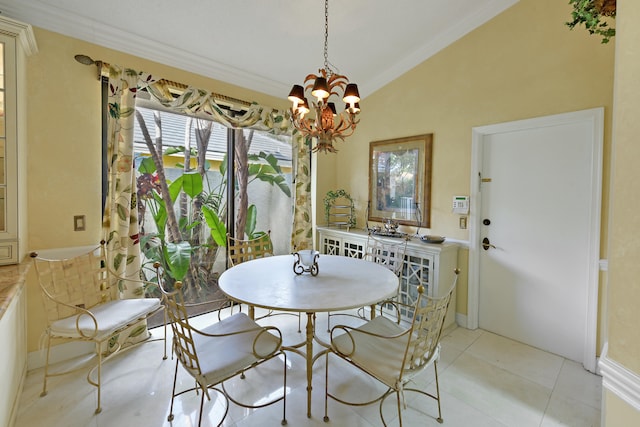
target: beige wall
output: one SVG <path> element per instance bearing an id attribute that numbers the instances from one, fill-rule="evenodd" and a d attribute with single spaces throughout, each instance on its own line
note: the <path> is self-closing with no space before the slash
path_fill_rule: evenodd
<path id="1" fill-rule="evenodd" d="M 522 0 L 511 8 L 373 94 L 363 94 L 361 122 L 354 135 L 341 145 L 335 158 L 336 168 L 335 188 L 344 188 L 357 200 L 358 226 L 363 226 L 368 195 L 368 150 L 370 141 L 430 133 L 434 134 L 431 229 L 421 231 L 468 241 L 468 230 L 458 229 L 458 216 L 451 213 L 451 196 L 469 194 L 471 162 L 471 128 L 477 126 L 604 106 L 605 122 L 603 225 L 607 223 L 608 186 L 612 101 L 614 45 L 601 45 L 599 39 L 582 30 L 570 31 L 564 24 L 571 14 L 567 2 L 555 0 Z M 467 314 L 467 280 L 460 280 L 456 311 Z M 603 242 L 606 242 L 606 228 L 603 227 Z M 347 74 L 349 64 L 342 64 Z M 467 263 L 459 265 L 464 270 Z M 460 258 L 466 260 L 466 253 Z"/>
<path id="2" fill-rule="evenodd" d="M 605 390 L 603 409 L 604 419 L 603 427 L 637 427 L 640 423 L 640 412 L 609 391 Z"/>
<path id="3" fill-rule="evenodd" d="M 27 66 L 28 90 L 28 211 L 29 237 L 26 247 L 30 250 L 97 244 L 101 238 L 101 89 L 94 66 L 84 66 L 75 61 L 74 54 L 85 54 L 95 59 L 144 71 L 171 80 L 210 90 L 241 99 L 257 102 L 277 108 L 288 108 L 286 93 L 279 99 L 111 50 L 37 28 L 34 30 L 40 53 L 29 58 Z M 35 279 L 30 275 L 28 282 L 29 326 L 28 351 L 37 350 L 39 337 L 45 325 Z M 86 215 L 86 232 L 73 232 L 73 215 Z"/>
<path id="4" fill-rule="evenodd" d="M 628 203 L 638 200 L 638 187 L 636 178 L 640 175 L 638 171 L 640 123 L 638 113 L 640 109 L 640 47 L 637 42 L 640 38 L 640 29 L 632 17 L 640 18 L 640 3 L 628 0 L 620 6 L 629 10 L 629 16 L 621 16 L 617 24 L 620 29 L 621 36 L 616 39 L 618 55 L 616 63 L 615 112 L 615 128 L 614 169 L 612 175 L 612 204 L 609 270 L 610 325 L 609 332 L 610 347 L 609 356 L 636 372 L 640 372 L 640 313 L 637 306 L 640 299 L 640 241 L 637 236 L 640 231 L 640 216 L 637 210 L 637 203 Z"/>
<path id="5" fill-rule="evenodd" d="M 609 349 L 608 357 L 640 376 L 640 311 L 638 307 L 640 300 L 640 239 L 640 216 L 638 212 L 638 179 L 640 175 L 637 162 L 640 157 L 640 123 L 639 119 L 640 105 L 640 44 L 640 27 L 636 24 L 640 18 L 640 3 L 636 0 L 618 0 L 616 47 L 615 82 L 613 168 L 611 194 L 610 253 L 609 259 L 608 330 Z M 640 426 L 640 412 L 627 404 L 611 392 L 606 392 L 605 397 L 605 426 Z"/>

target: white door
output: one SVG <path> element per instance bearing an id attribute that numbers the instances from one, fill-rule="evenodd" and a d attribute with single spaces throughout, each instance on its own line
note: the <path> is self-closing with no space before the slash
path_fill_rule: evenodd
<path id="1" fill-rule="evenodd" d="M 587 369 L 595 370 L 595 345 L 601 187 L 602 109 L 597 109 L 483 127 L 474 129 L 474 175 L 472 197 L 476 214 L 470 222 L 474 225 L 470 255 L 477 279 L 473 285 L 470 271 L 470 301 L 474 285 L 477 305 L 477 326 L 481 328 L 583 363 Z"/>

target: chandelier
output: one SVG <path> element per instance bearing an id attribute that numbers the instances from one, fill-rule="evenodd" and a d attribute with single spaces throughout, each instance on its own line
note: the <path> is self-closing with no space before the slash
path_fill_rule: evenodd
<path id="1" fill-rule="evenodd" d="M 303 136 L 316 138 L 317 142 L 312 152 L 337 152 L 333 144 L 337 140 L 343 140 L 348 136 L 352 135 L 359 121 L 355 116 L 360 112 L 359 103 L 360 99 L 357 85 L 349 82 L 348 78 L 335 72 L 329 65 L 328 54 L 328 0 L 325 1 L 324 64 L 324 68 L 320 69 L 318 74 L 309 74 L 304 81 L 305 88 L 301 85 L 294 85 L 288 97 L 293 104 L 291 110 L 291 119 L 294 126 Z M 345 109 L 338 114 L 335 103 L 329 100 L 334 96 L 339 97 L 341 91 L 343 95 L 342 99 L 345 104 Z M 311 103 L 313 115 L 307 116 L 310 111 L 309 104 L 304 92 L 308 90 L 314 99 Z"/>

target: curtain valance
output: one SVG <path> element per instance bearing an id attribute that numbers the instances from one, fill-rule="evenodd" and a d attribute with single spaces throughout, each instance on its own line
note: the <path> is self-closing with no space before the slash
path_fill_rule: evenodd
<path id="1" fill-rule="evenodd" d="M 150 96 L 164 107 L 176 112 L 216 121 L 228 127 L 237 128 L 245 128 L 266 131 L 273 134 L 294 134 L 295 130 L 290 120 L 290 112 L 267 107 L 254 102 L 242 101 L 227 97 L 222 97 L 242 104 L 242 112 L 232 110 L 217 101 L 219 95 L 207 90 L 179 84 L 163 79 L 157 79 L 147 73 L 103 63 L 102 75 L 108 75 L 119 74 L 126 78 L 129 85 L 137 91 L 146 90 Z M 174 98 L 174 92 L 176 88 L 180 89 L 178 96 Z"/>

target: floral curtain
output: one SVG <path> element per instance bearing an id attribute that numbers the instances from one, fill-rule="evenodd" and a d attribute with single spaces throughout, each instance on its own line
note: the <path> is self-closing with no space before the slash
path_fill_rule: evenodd
<path id="1" fill-rule="evenodd" d="M 298 250 L 311 249 L 313 246 L 313 230 L 311 218 L 311 143 L 311 139 L 302 137 L 299 133 L 294 133 L 294 147 L 297 151 L 295 170 L 295 197 L 291 245 L 293 250 Z"/>
<path id="2" fill-rule="evenodd" d="M 135 175 L 133 167 L 133 139 L 135 99 L 140 80 L 153 82 L 152 76 L 140 76 L 134 71 L 113 66 L 108 69 L 108 122 L 107 139 L 108 181 L 107 196 L 103 218 L 103 230 L 107 244 L 107 257 L 110 268 L 119 275 L 137 279 L 141 270 L 136 197 Z M 120 289 L 123 298 L 140 297 L 143 292 L 142 288 L 134 289 L 129 287 Z"/>
<path id="3" fill-rule="evenodd" d="M 102 73 L 109 76 L 108 154 L 109 164 L 109 186 L 103 226 L 108 244 L 109 264 L 116 272 L 128 276 L 136 277 L 140 269 L 140 249 L 139 245 L 135 174 L 133 162 L 133 140 L 135 97 L 138 90 L 143 89 L 164 106 L 173 111 L 214 120 L 229 127 L 257 129 L 276 134 L 292 134 L 296 166 L 295 185 L 294 221 L 291 242 L 292 248 L 303 249 L 312 247 L 310 156 L 310 142 L 297 133 L 292 126 L 289 113 L 252 103 L 247 108 L 245 114 L 237 115 L 220 106 L 210 91 L 189 87 L 177 98 L 173 98 L 165 80 L 155 78 L 149 74 L 104 63 Z M 122 289 L 124 297 L 142 296 L 143 289 Z"/>
<path id="4" fill-rule="evenodd" d="M 139 242 L 136 182 L 133 161 L 133 138 L 135 103 L 135 98 L 138 88 L 154 83 L 154 79 L 149 75 L 138 74 L 132 70 L 115 67 L 108 67 L 108 99 L 107 138 L 108 184 L 107 195 L 103 217 L 103 232 L 107 247 L 107 261 L 110 269 L 119 276 L 128 278 L 139 279 L 141 264 L 141 254 Z M 108 343 L 108 348 L 113 348 L 118 344 L 133 343 L 146 339 L 149 335 L 146 326 L 146 321 L 142 321 Z M 144 296 L 143 285 L 133 286 L 133 282 L 118 282 L 121 298 L 139 298 Z"/>

